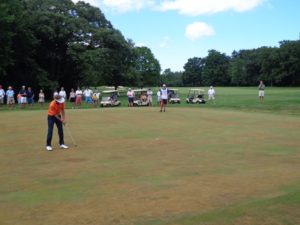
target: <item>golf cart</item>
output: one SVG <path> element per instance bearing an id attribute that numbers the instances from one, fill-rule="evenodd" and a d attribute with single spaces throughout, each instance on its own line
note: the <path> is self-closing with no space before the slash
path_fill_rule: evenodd
<path id="1" fill-rule="evenodd" d="M 120 106 L 121 104 L 121 102 L 117 99 L 118 93 L 116 90 L 105 90 L 102 92 L 102 96 L 100 104 L 101 107 L 109 107 Z"/>
<path id="2" fill-rule="evenodd" d="M 186 99 L 186 103 L 191 104 L 204 104 L 207 102 L 204 99 L 204 94 L 205 90 L 203 89 L 191 89 L 190 88 L 189 93 Z"/>
<path id="3" fill-rule="evenodd" d="M 179 90 L 177 89 L 168 89 L 169 93 L 168 91 L 168 102 L 173 104 L 176 103 L 180 104 L 181 98 L 180 100 L 179 94 Z"/>
<path id="4" fill-rule="evenodd" d="M 147 96 L 147 89 L 137 89 L 133 90 L 135 98 L 134 96 L 134 99 L 133 106 L 149 106 L 149 104 Z"/>

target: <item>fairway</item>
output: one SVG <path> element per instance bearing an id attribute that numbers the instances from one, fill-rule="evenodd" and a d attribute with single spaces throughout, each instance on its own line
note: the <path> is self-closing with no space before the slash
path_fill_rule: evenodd
<path id="1" fill-rule="evenodd" d="M 45 110 L 21 111 L 1 111 L 0 160 L 0 217 L 1 225 L 103 225 L 121 224 L 126 225 L 230 225 L 234 224 L 269 225 L 293 225 L 300 224 L 300 121 L 298 116 L 269 113 L 237 111 L 231 109 L 196 107 L 169 107 L 166 113 L 158 113 L 158 107 L 148 108 L 122 108 L 67 110 L 67 120 L 79 147 L 73 147 L 69 135 L 65 133 L 65 141 L 71 148 L 67 150 L 59 150 L 57 142 L 57 129 L 54 130 L 53 152 L 48 152 L 44 149 L 47 129 Z"/>

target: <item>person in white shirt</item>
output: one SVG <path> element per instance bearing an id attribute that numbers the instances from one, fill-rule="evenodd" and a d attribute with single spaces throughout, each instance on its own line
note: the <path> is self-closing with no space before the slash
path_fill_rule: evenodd
<path id="1" fill-rule="evenodd" d="M 93 91 L 87 87 L 84 91 L 83 94 L 85 97 L 85 102 L 88 103 L 92 103 L 92 99 Z"/>
<path id="2" fill-rule="evenodd" d="M 75 93 L 76 97 L 75 103 L 78 107 L 79 104 L 81 107 L 82 101 L 82 97 L 83 93 L 80 89 L 79 87 L 78 87 Z"/>
<path id="3" fill-rule="evenodd" d="M 160 87 L 159 90 L 157 92 L 157 104 L 159 105 L 161 100 L 161 96 Z"/>
<path id="4" fill-rule="evenodd" d="M 208 91 L 208 100 L 209 100 L 213 101 L 215 98 L 215 91 L 213 87 L 214 86 L 210 86 L 209 90 Z"/>
<path id="5" fill-rule="evenodd" d="M 74 109 L 75 105 L 76 98 L 76 94 L 73 87 L 72 89 L 71 87 L 71 90 L 69 94 L 69 100 L 71 104 L 72 102 L 72 109 Z"/>
<path id="6" fill-rule="evenodd" d="M 3 88 L 2 89 L 2 85 L 0 85 L 0 104 L 3 105 L 4 103 L 5 92 Z"/>
<path id="7" fill-rule="evenodd" d="M 147 99 L 149 106 L 152 106 L 152 97 L 153 93 L 150 87 L 147 91 Z"/>
<path id="8" fill-rule="evenodd" d="M 134 97 L 134 92 L 135 91 L 131 90 L 131 88 L 129 88 L 127 93 L 128 101 L 128 105 L 129 107 L 133 107 Z"/>
<path id="9" fill-rule="evenodd" d="M 61 87 L 61 89 L 59 93 L 58 94 L 65 99 L 67 99 L 67 95 L 65 89 L 64 91 L 64 87 Z"/>
<path id="10" fill-rule="evenodd" d="M 166 107 L 168 99 L 168 89 L 167 89 L 165 84 L 163 84 L 161 89 L 160 90 L 161 94 L 160 95 L 161 99 L 160 104 L 160 111 L 161 113 L 163 109 L 164 113 L 166 111 Z"/>

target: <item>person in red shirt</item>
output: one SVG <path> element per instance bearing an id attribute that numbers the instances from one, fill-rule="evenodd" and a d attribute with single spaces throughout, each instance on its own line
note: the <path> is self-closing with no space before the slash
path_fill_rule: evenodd
<path id="1" fill-rule="evenodd" d="M 59 139 L 59 144 L 61 149 L 68 149 L 68 145 L 67 147 L 64 143 L 63 125 L 67 124 L 66 123 L 65 116 L 64 104 L 65 100 L 61 95 L 56 94 L 53 101 L 51 101 L 51 102 L 48 109 L 48 132 L 47 139 L 46 150 L 51 151 L 53 150 L 51 144 L 53 132 L 54 123 L 55 123 L 58 129 Z"/>

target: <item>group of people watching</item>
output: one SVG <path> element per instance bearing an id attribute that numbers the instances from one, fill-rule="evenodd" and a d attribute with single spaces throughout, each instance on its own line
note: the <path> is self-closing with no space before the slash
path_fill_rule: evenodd
<path id="1" fill-rule="evenodd" d="M 4 90 L 2 85 L 0 85 L 0 105 L 4 105 L 6 103 L 8 107 L 13 108 L 17 102 L 20 106 L 20 108 L 24 108 L 27 104 L 30 108 L 35 102 L 35 98 L 42 107 L 45 102 L 45 93 L 41 88 L 36 98 L 35 94 L 31 87 L 26 87 L 24 84 L 18 92 L 15 91 L 12 86 L 8 86 L 7 91 Z M 100 91 L 97 90 L 93 91 L 88 87 L 83 91 L 79 88 L 75 91 L 73 87 L 69 94 L 69 99 L 63 86 L 58 90 L 54 90 L 53 97 L 58 94 L 64 98 L 69 100 L 72 104 L 72 107 L 81 106 L 83 97 L 86 103 L 91 103 L 95 106 L 99 104 L 100 95 Z"/>
<path id="2" fill-rule="evenodd" d="M 55 91 L 53 95 L 55 95 L 54 96 L 58 94 L 64 98 L 64 99 L 68 99 L 72 104 L 72 108 L 76 107 L 77 106 L 82 106 L 83 96 L 86 103 L 90 104 L 90 103 L 94 105 L 95 108 L 99 103 L 100 95 L 100 91 L 97 90 L 93 91 L 88 87 L 83 91 L 78 87 L 76 91 L 75 90 L 74 88 L 71 88 L 71 90 L 69 94 L 69 98 L 67 98 L 67 94 L 63 87 L 61 87 L 60 91 Z"/>
<path id="3" fill-rule="evenodd" d="M 6 104 L 10 107 L 14 107 L 15 103 L 16 103 L 15 98 L 16 96 L 17 100 L 17 103 L 20 104 L 21 108 L 24 108 L 27 103 L 31 108 L 33 106 L 35 94 L 31 87 L 22 86 L 20 90 L 16 93 L 13 88 L 12 86 L 9 86 L 7 90 L 5 91 L 2 86 L 1 84 L 0 86 L 0 103 L 1 105 L 5 104 L 5 98 L 6 100 Z M 45 101 L 45 96 L 43 90 L 40 90 L 39 94 L 38 95 L 38 102 L 43 105 Z"/>

